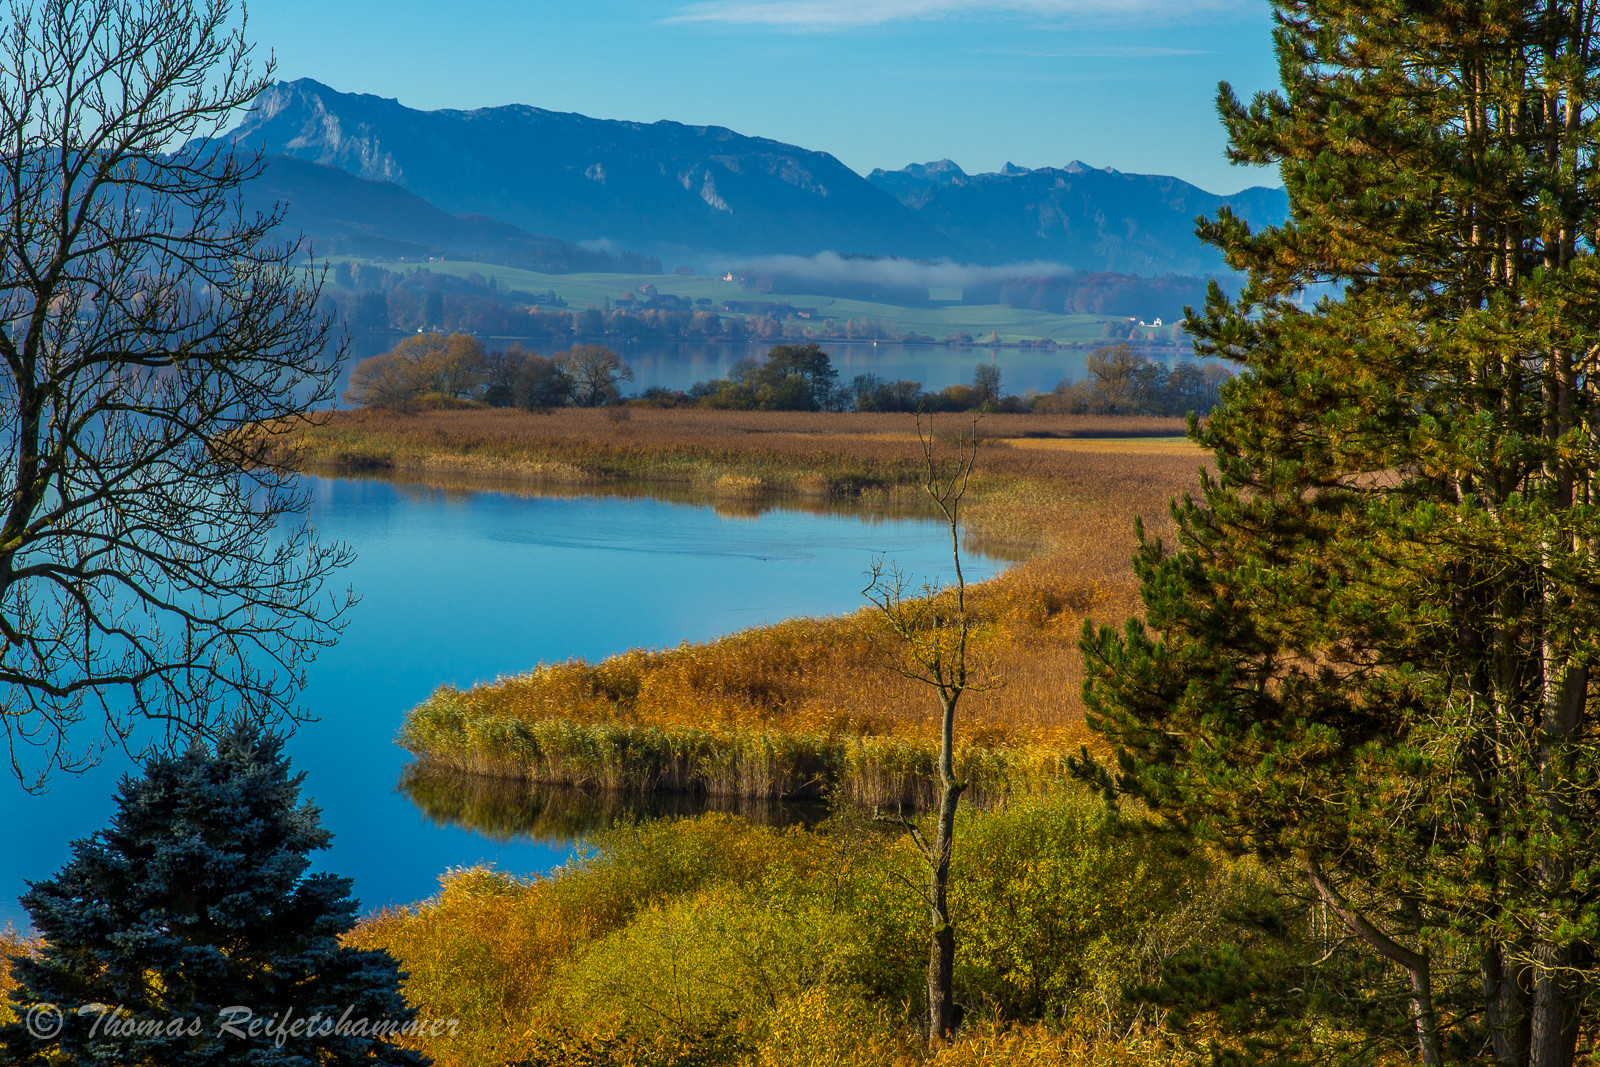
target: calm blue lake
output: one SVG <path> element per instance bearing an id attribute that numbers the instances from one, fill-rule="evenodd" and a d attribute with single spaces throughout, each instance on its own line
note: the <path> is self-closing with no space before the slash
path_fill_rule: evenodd
<path id="1" fill-rule="evenodd" d="M 341 641 L 312 666 L 303 704 L 319 720 L 301 727 L 290 744 L 296 768 L 307 773 L 305 791 L 320 807 L 336 839 L 318 867 L 351 876 L 365 909 L 413 901 L 433 893 L 439 873 L 451 866 L 489 862 L 519 873 L 547 869 L 567 853 L 565 842 L 498 839 L 429 820 L 397 787 L 407 756 L 392 740 L 405 712 L 441 684 L 464 686 L 527 669 L 542 660 L 603 656 L 630 648 L 671 646 L 797 615 L 841 613 L 861 606 L 862 573 L 874 556 L 885 555 L 916 576 L 948 574 L 948 535 L 927 519 L 770 509 L 756 517 L 721 514 L 709 507 L 620 497 L 549 498 L 493 492 L 454 492 L 368 480 L 314 479 L 313 519 L 321 537 L 349 542 L 359 555 L 347 578 L 362 598 Z M 16 898 L 27 880 L 51 876 L 69 857 L 68 843 L 107 824 L 115 781 L 130 765 L 118 758 L 82 776 L 57 778 L 44 796 L 28 796 L 7 776 L 0 784 L 0 923 L 27 924 Z M 974 556 L 967 574 L 974 580 L 996 572 L 999 562 Z"/>

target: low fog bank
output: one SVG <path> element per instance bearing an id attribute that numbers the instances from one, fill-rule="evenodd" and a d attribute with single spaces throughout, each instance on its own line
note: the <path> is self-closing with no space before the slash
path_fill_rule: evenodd
<path id="1" fill-rule="evenodd" d="M 940 289 L 997 288 L 1007 280 L 1019 278 L 1056 277 L 1074 277 L 1087 273 L 1058 262 L 1042 261 L 1019 262 L 997 266 L 983 266 L 959 263 L 949 260 L 926 260 L 842 255 L 831 251 L 812 256 L 773 255 L 744 260 L 737 270 L 747 276 L 768 275 L 804 282 Z"/>
<path id="2" fill-rule="evenodd" d="M 1106 272 L 1084 272 L 1061 263 L 1045 261 L 1016 262 L 1000 266 L 980 266 L 953 262 L 824 254 L 813 256 L 764 256 L 745 261 L 735 272 L 745 289 L 777 295 L 809 295 L 887 303 L 905 307 L 951 304 L 995 305 L 1053 313 L 1127 317 L 1137 319 L 1164 317 L 1170 322 L 1187 306 L 1201 306 L 1212 277 L 1228 292 L 1237 291 L 1241 278 L 1230 275 L 1200 277 L 1170 273 L 1152 277 Z"/>

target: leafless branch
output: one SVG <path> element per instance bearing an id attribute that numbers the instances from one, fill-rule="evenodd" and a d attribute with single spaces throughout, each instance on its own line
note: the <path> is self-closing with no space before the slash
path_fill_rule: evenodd
<path id="1" fill-rule="evenodd" d="M 284 432 L 308 410 L 331 402 L 338 352 L 324 358 L 333 337 L 301 241 L 271 242 L 282 213 L 246 213 L 239 190 L 262 169 L 262 160 L 216 139 L 271 79 L 271 63 L 253 69 L 242 16 L 225 0 L 14 0 L 0 30 L 0 451 L 0 715 L 14 772 L 25 781 L 91 761 L 106 744 L 126 744 L 140 723 L 156 722 L 169 737 L 206 732 L 234 715 L 292 719 L 305 664 L 336 635 L 348 598 L 323 594 L 327 578 L 350 558 L 346 548 L 318 543 L 304 520 L 306 494 L 286 471 L 251 463 L 260 433 Z M 104 724 L 93 741 L 76 728 L 93 718 Z"/>

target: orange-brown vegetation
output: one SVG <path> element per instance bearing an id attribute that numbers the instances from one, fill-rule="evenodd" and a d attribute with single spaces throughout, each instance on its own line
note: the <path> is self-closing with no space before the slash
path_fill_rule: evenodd
<path id="1" fill-rule="evenodd" d="M 845 498 L 913 485 L 921 458 L 910 415 L 859 413 L 750 412 L 622 407 L 597 409 L 560 409 L 544 414 L 507 409 L 395 411 L 367 410 L 333 412 L 276 444 L 316 472 L 392 472 L 424 477 L 456 474 L 534 483 L 585 484 L 637 481 L 694 486 L 711 493 L 731 489 L 735 495 L 766 491 Z M 1177 418 L 996 414 L 983 417 L 980 432 L 992 439 L 1075 440 L 1182 437 L 1184 422 Z M 1054 477 L 1058 465 L 1026 448 L 984 455 L 984 473 L 992 479 Z M 961 426 L 963 416 L 941 416 L 941 425 Z"/>
<path id="2" fill-rule="evenodd" d="M 601 661 L 547 665 L 467 692 L 443 690 L 411 715 L 403 739 L 413 750 L 462 768 L 560 782 L 792 795 L 812 784 L 846 785 L 845 793 L 870 802 L 915 801 L 937 707 L 924 688 L 896 673 L 898 651 L 870 609 L 841 618 L 795 620 L 665 651 L 633 651 Z M 1084 741 L 1077 638 L 1085 618 L 1116 623 L 1139 609 L 1130 563 L 1136 514 L 1158 535 L 1167 524 L 1167 501 L 1193 485 L 1202 453 L 1172 436 L 1176 419 L 998 415 L 985 417 L 973 495 L 963 518 L 966 546 L 1028 555 L 1024 561 L 973 589 L 970 602 L 979 626 L 976 663 L 996 685 L 963 702 L 959 733 L 976 785 L 1004 792 L 1019 774 L 1051 773 L 1054 757 Z M 719 486 L 910 501 L 922 456 L 909 416 L 632 409 L 621 423 L 598 411 L 563 411 L 547 416 L 507 411 L 435 411 L 415 414 L 343 412 L 298 439 L 302 458 L 315 464 L 542 480 L 559 471 L 568 485 L 616 480 L 684 483 L 716 493 Z"/>

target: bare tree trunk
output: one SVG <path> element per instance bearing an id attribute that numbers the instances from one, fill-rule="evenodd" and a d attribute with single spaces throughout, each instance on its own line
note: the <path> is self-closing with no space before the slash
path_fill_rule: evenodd
<path id="1" fill-rule="evenodd" d="M 917 426 L 925 464 L 922 485 L 947 522 L 955 581 L 948 591 L 933 583 L 924 587 L 924 598 L 914 602 L 906 597 L 907 583 L 902 572 L 876 560 L 864 595 L 875 604 L 892 630 L 911 652 L 912 668 L 895 668 L 903 675 L 936 690 L 942 707 L 938 767 L 938 814 L 932 841 L 926 839 L 915 824 L 901 817 L 929 866 L 927 897 L 931 926 L 927 985 L 930 1046 L 936 1047 L 951 1037 L 959 1021 L 953 997 L 953 977 L 956 937 L 947 902 L 957 807 L 966 785 L 956 779 L 954 764 L 954 725 L 957 706 L 964 691 L 988 689 L 989 685 L 972 683 L 968 660 L 972 623 L 966 608 L 966 584 L 960 553 L 959 510 L 975 463 L 978 440 L 976 429 L 962 440 L 947 473 L 939 471 L 931 425 L 925 429 L 920 413 Z M 931 616 L 914 603 L 933 610 Z"/>
<path id="2" fill-rule="evenodd" d="M 936 1044 L 949 1038 L 954 1030 L 953 971 L 955 937 L 948 910 L 949 870 L 957 805 L 965 786 L 955 781 L 953 771 L 953 727 L 957 694 L 944 699 L 939 767 L 941 792 L 937 826 L 932 847 L 928 896 L 932 926 L 928 972 L 929 1034 L 930 1043 Z"/>

